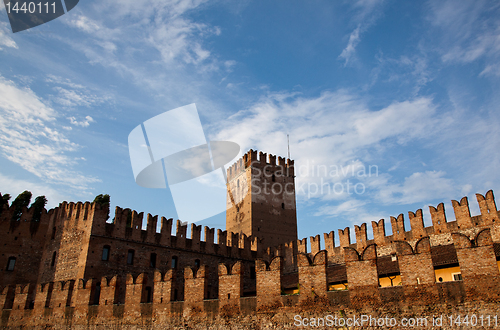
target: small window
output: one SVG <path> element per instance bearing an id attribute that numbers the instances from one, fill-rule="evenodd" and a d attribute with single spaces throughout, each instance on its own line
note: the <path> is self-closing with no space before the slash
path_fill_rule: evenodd
<path id="1" fill-rule="evenodd" d="M 57 253 L 54 251 L 52 256 L 51 267 L 54 267 L 55 266 L 56 258 Z"/>
<path id="2" fill-rule="evenodd" d="M 93 305 L 99 305 L 100 296 L 101 292 L 101 283 L 97 281 L 94 293 L 94 296 Z"/>
<path id="3" fill-rule="evenodd" d="M 56 233 L 56 229 L 55 225 L 52 229 L 52 234 L 51 238 L 52 240 L 55 239 Z"/>
<path id="4" fill-rule="evenodd" d="M 463 280 L 462 277 L 461 273 L 452 273 L 453 279 L 455 281 L 461 281 Z"/>
<path id="5" fill-rule="evenodd" d="M 7 265 L 7 271 L 13 271 L 15 267 L 16 258 L 14 257 L 9 257 Z"/>
<path id="6" fill-rule="evenodd" d="M 172 259 L 171 268 L 173 269 L 177 268 L 177 262 L 178 260 L 177 256 L 176 256 L 172 257 Z"/>
<path id="7" fill-rule="evenodd" d="M 195 267 L 198 268 L 200 267 L 200 263 L 201 264 L 199 259 L 196 259 L 195 262 Z"/>
<path id="8" fill-rule="evenodd" d="M 147 303 L 151 303 L 152 301 L 152 291 L 151 286 L 150 288 L 149 286 L 145 288 L 146 297 L 144 298 L 146 298 L 145 302 Z"/>
<path id="9" fill-rule="evenodd" d="M 110 251 L 110 247 L 109 245 L 105 245 L 103 248 L 102 255 L 102 260 L 104 261 L 108 261 L 109 259 Z"/>
<path id="10" fill-rule="evenodd" d="M 272 182 L 275 182 L 276 179 L 274 173 L 272 176 Z"/>
<path id="11" fill-rule="evenodd" d="M 285 204 L 283 202 L 281 205 L 282 209 L 285 209 Z"/>
<path id="12" fill-rule="evenodd" d="M 156 268 L 156 263 L 157 257 L 156 253 L 151 253 L 150 258 L 150 267 L 152 268 Z"/>
<path id="13" fill-rule="evenodd" d="M 134 264 L 133 263 L 135 251 L 133 250 L 128 250 L 127 260 L 127 264 L 130 265 Z"/>

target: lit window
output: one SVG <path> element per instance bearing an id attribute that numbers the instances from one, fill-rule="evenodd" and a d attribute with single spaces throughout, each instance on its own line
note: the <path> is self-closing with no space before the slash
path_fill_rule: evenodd
<path id="1" fill-rule="evenodd" d="M 11 257 L 8 259 L 7 270 L 8 271 L 13 271 L 15 266 L 16 259 L 15 257 Z"/>
<path id="2" fill-rule="evenodd" d="M 108 261 L 109 259 L 110 251 L 110 247 L 109 245 L 105 245 L 103 248 L 102 255 L 102 260 L 104 261 Z"/>
<path id="3" fill-rule="evenodd" d="M 461 273 L 453 273 L 452 276 L 453 276 L 453 280 L 456 281 L 461 281 L 463 280 L 462 277 Z"/>

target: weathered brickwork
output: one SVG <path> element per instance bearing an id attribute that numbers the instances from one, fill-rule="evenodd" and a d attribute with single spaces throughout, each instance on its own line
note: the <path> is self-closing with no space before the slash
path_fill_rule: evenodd
<path id="1" fill-rule="evenodd" d="M 241 208 L 228 211 L 229 221 L 237 220 L 241 229 L 235 232 L 218 230 L 215 242 L 215 229 L 191 224 L 190 233 L 182 222 L 117 207 L 113 219 L 107 221 L 109 211 L 107 207 L 92 203 L 61 203 L 58 208 L 43 212 L 39 221 L 33 221 L 33 209 L 24 209 L 20 220 L 12 221 L 13 208 L 5 206 L 0 215 L 0 229 L 4 244 L 0 246 L 0 326 L 8 328 L 24 327 L 47 328 L 120 328 L 132 325 L 138 328 L 164 328 L 169 326 L 208 325 L 216 319 L 224 318 L 234 320 L 236 313 L 252 314 L 252 322 L 247 319 L 241 323 L 250 326 L 270 313 L 277 313 L 285 325 L 286 313 L 314 308 L 321 311 L 398 311 L 404 314 L 410 311 L 475 311 L 479 308 L 491 310 L 500 303 L 500 221 L 492 190 L 477 197 L 481 215 L 471 216 L 467 198 L 452 202 L 456 220 L 448 222 L 443 204 L 430 208 L 433 226 L 425 227 L 421 210 L 409 212 L 410 228 L 405 228 L 403 214 L 391 218 L 392 234 L 386 234 L 384 219 L 372 222 L 373 238 L 369 238 L 366 223 L 354 227 L 355 242 L 351 241 L 350 228 L 339 230 L 339 246 L 335 244 L 333 232 L 296 240 L 295 197 L 292 205 L 285 195 L 268 203 L 243 196 L 240 189 Z M 282 168 L 293 171 L 293 162 L 261 154 L 258 161 L 256 152 L 251 151 L 227 172 L 231 180 L 245 175 L 250 179 L 254 178 L 252 161 L 260 162 L 262 168 L 268 166 L 270 177 L 261 179 L 281 183 L 275 172 Z M 450 267 L 457 269 L 455 281 L 437 281 L 437 272 Z M 391 286 L 381 287 L 382 279 L 391 278 Z M 271 225 L 259 229 L 258 220 L 264 220 Z M 281 243 L 275 246 L 262 244 L 276 239 Z M 282 183 L 293 182 L 293 176 L 285 176 Z M 291 232 L 294 239 L 285 240 Z M 295 232 L 287 231 L 293 224 Z"/>
<path id="2" fill-rule="evenodd" d="M 228 192 L 226 218 L 226 228 L 228 232 L 244 234 L 258 237 L 262 248 L 274 247 L 297 239 L 297 226 L 294 175 L 294 164 L 292 160 L 260 152 L 258 158 L 256 151 L 251 150 L 227 170 L 228 184 Z"/>

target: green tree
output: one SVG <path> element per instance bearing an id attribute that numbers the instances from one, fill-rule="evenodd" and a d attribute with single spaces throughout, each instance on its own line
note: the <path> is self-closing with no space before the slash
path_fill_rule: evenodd
<path id="1" fill-rule="evenodd" d="M 100 194 L 96 196 L 93 202 L 100 206 L 101 208 L 103 207 L 107 207 L 107 216 L 106 220 L 109 219 L 109 212 L 110 200 L 110 196 L 107 194 Z"/>
<path id="2" fill-rule="evenodd" d="M 28 207 L 30 203 L 32 195 L 32 193 L 28 191 L 23 191 L 25 192 L 20 193 L 12 203 L 11 206 L 14 206 L 14 212 L 12 216 L 12 221 L 20 221 L 22 213 L 24 207 Z"/>
<path id="3" fill-rule="evenodd" d="M 40 221 L 42 213 L 47 202 L 47 200 L 45 196 L 38 196 L 37 198 L 36 196 L 35 202 L 32 203 L 31 208 L 34 208 L 33 214 L 32 221 Z"/>

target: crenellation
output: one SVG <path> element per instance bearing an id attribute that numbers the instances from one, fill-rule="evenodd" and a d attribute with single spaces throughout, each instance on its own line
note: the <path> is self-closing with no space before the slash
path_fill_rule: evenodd
<path id="1" fill-rule="evenodd" d="M 351 244 L 350 229 L 351 228 L 347 227 L 344 229 L 338 229 L 339 236 L 339 240 L 340 246 L 341 248 L 350 246 Z"/>
<path id="2" fill-rule="evenodd" d="M 267 157 L 267 153 L 265 153 L 261 151 L 259 153 L 259 160 L 258 158 L 259 163 L 264 164 L 262 165 L 266 165 L 267 163 L 266 161 Z"/>
<path id="3" fill-rule="evenodd" d="M 214 235 L 215 231 L 214 228 L 210 228 L 206 226 L 204 228 L 204 235 L 205 249 L 205 253 L 213 254 L 215 250 L 214 244 Z"/>
<path id="4" fill-rule="evenodd" d="M 160 228 L 161 237 L 160 244 L 163 246 L 171 246 L 171 239 L 172 227 L 173 219 L 171 218 L 168 219 L 164 217 L 161 217 L 161 230 Z"/>
<path id="5" fill-rule="evenodd" d="M 232 309 L 240 310 L 240 298 L 243 294 L 243 267 L 241 261 L 239 261 L 230 266 L 223 264 L 219 264 L 218 270 L 219 278 L 218 276 L 219 286 L 218 292 L 219 302 L 219 310 Z"/>
<path id="6" fill-rule="evenodd" d="M 7 265 L 7 258 L 17 255 L 16 270 L 24 268 L 35 269 L 34 277 L 22 279 L 14 272 L 0 271 L 0 305 L 5 310 L 1 325 L 12 327 L 64 319 L 75 326 L 100 318 L 104 327 L 110 319 L 134 325 L 175 314 L 188 316 L 192 313 L 227 313 L 231 311 L 258 311 L 290 304 L 298 306 L 317 296 L 325 298 L 335 307 L 359 308 L 388 303 L 399 306 L 432 304 L 436 301 L 453 304 L 456 299 L 469 303 L 483 300 L 500 301 L 499 245 L 500 227 L 493 192 L 489 191 L 485 196 L 477 195 L 481 215 L 471 217 L 467 198 L 452 202 L 457 221 L 447 221 L 443 203 L 430 208 L 433 225 L 425 229 L 421 209 L 409 213 L 410 231 L 405 230 L 403 214 L 391 219 L 393 235 L 386 236 L 384 220 L 372 221 L 374 240 L 367 240 L 367 223 L 354 226 L 356 242 L 351 244 L 349 227 L 339 231 L 340 247 L 335 247 L 333 231 L 323 234 L 325 249 L 321 250 L 320 235 L 310 237 L 311 251 L 307 253 L 307 239 L 289 241 L 279 245 L 262 247 L 259 236 L 248 236 L 243 233 L 218 230 L 217 244 L 213 244 L 215 228 L 204 227 L 204 241 L 201 241 L 201 226 L 190 224 L 190 238 L 186 237 L 187 225 L 177 221 L 176 236 L 171 236 L 173 219 L 161 218 L 161 233 L 156 233 L 157 216 L 147 215 L 147 227 L 142 231 L 143 213 L 117 207 L 113 223 L 105 223 L 108 209 L 93 203 L 62 203 L 56 208 L 43 212 L 37 232 L 29 231 L 33 209 L 25 209 L 15 228 L 17 235 L 12 235 L 10 214 L 1 214 L 0 229 L 6 235 L 0 264 Z M 447 266 L 436 253 L 451 245 L 456 253 L 450 264 L 457 268 L 464 280 L 453 283 L 436 283 L 435 267 Z M 386 275 L 399 276 L 394 288 L 378 287 Z M 19 256 L 19 247 L 33 245 L 29 262 Z M 343 284 L 349 292 L 328 292 L 330 286 L 344 290 Z M 287 295 L 296 285 L 299 292 L 297 298 Z M 247 153 L 240 167 L 257 154 Z M 454 286 L 460 288 L 450 293 L 445 291 Z M 278 156 L 278 165 L 285 160 Z M 276 156 L 269 155 L 269 163 Z"/>
<path id="7" fill-rule="evenodd" d="M 410 211 L 408 212 L 412 236 L 412 239 L 418 239 L 423 237 L 426 236 L 426 233 L 424 225 L 422 209 L 418 209 L 415 213 Z"/>
<path id="8" fill-rule="evenodd" d="M 393 240 L 406 240 L 406 232 L 404 222 L 404 216 L 403 214 L 399 214 L 397 218 L 390 216 L 391 221 L 391 225 L 393 234 Z"/>
<path id="9" fill-rule="evenodd" d="M 152 216 L 152 215 L 148 213 L 147 216 L 146 238 L 147 243 L 148 242 L 153 243 L 155 242 L 155 236 L 157 227 L 158 215 Z"/>
<path id="10" fill-rule="evenodd" d="M 320 240 L 320 236 L 319 234 L 313 237 L 312 235 L 310 238 L 311 250 L 311 254 L 314 255 L 317 253 L 321 250 Z"/>
<path id="11" fill-rule="evenodd" d="M 297 252 L 300 253 L 308 253 L 307 248 L 307 238 L 303 238 L 302 240 L 297 240 Z"/>
<path id="12" fill-rule="evenodd" d="M 219 248 L 225 248 L 227 243 L 227 231 L 223 231 L 220 229 L 218 229 L 217 232 L 217 244 Z"/>
<path id="13" fill-rule="evenodd" d="M 463 197 L 460 202 L 453 200 L 451 201 L 452 203 L 458 227 L 462 229 L 466 229 L 471 227 L 475 225 L 472 222 L 471 217 L 468 200 L 467 197 Z"/>
<path id="14" fill-rule="evenodd" d="M 266 308 L 275 308 L 282 305 L 281 299 L 281 292 L 282 284 L 281 279 L 283 271 L 283 257 L 277 257 L 272 259 L 269 264 L 262 260 L 257 259 L 255 263 L 256 277 L 257 305 L 257 310 L 265 310 Z"/>
<path id="15" fill-rule="evenodd" d="M 191 233 L 190 237 L 191 241 L 191 250 L 194 251 L 200 251 L 201 234 L 201 230 L 202 226 L 200 225 L 197 226 L 196 224 L 192 223 L 191 222 L 191 227 L 190 231 Z"/>
<path id="16" fill-rule="evenodd" d="M 269 157 L 268 164 L 272 165 L 273 166 L 277 165 L 276 164 L 276 155 L 269 154 L 268 157 Z"/>
<path id="17" fill-rule="evenodd" d="M 176 237 L 175 241 L 176 243 L 175 247 L 183 249 L 187 248 L 186 247 L 187 225 L 187 223 L 183 223 L 179 220 L 177 220 L 176 225 Z"/>
<path id="18" fill-rule="evenodd" d="M 444 203 L 440 203 L 437 207 L 429 206 L 430 214 L 431 212 L 431 217 L 435 234 L 446 233 L 448 232 L 448 225 L 445 212 Z"/>
<path id="19" fill-rule="evenodd" d="M 479 225 L 485 226 L 489 226 L 494 222 L 499 222 L 498 210 L 497 210 L 493 192 L 494 191 L 490 190 L 486 193 L 486 197 L 480 194 L 476 194 L 477 202 L 478 202 L 481 214 L 481 222 Z"/>
<path id="20" fill-rule="evenodd" d="M 386 243 L 385 223 L 385 219 L 381 219 L 377 222 L 372 220 L 372 225 L 374 240 L 375 244 L 380 245 L 385 245 Z"/>
<path id="21" fill-rule="evenodd" d="M 357 248 L 358 251 L 362 251 L 367 245 L 367 226 L 364 222 L 361 226 L 355 225 L 355 232 Z"/>

